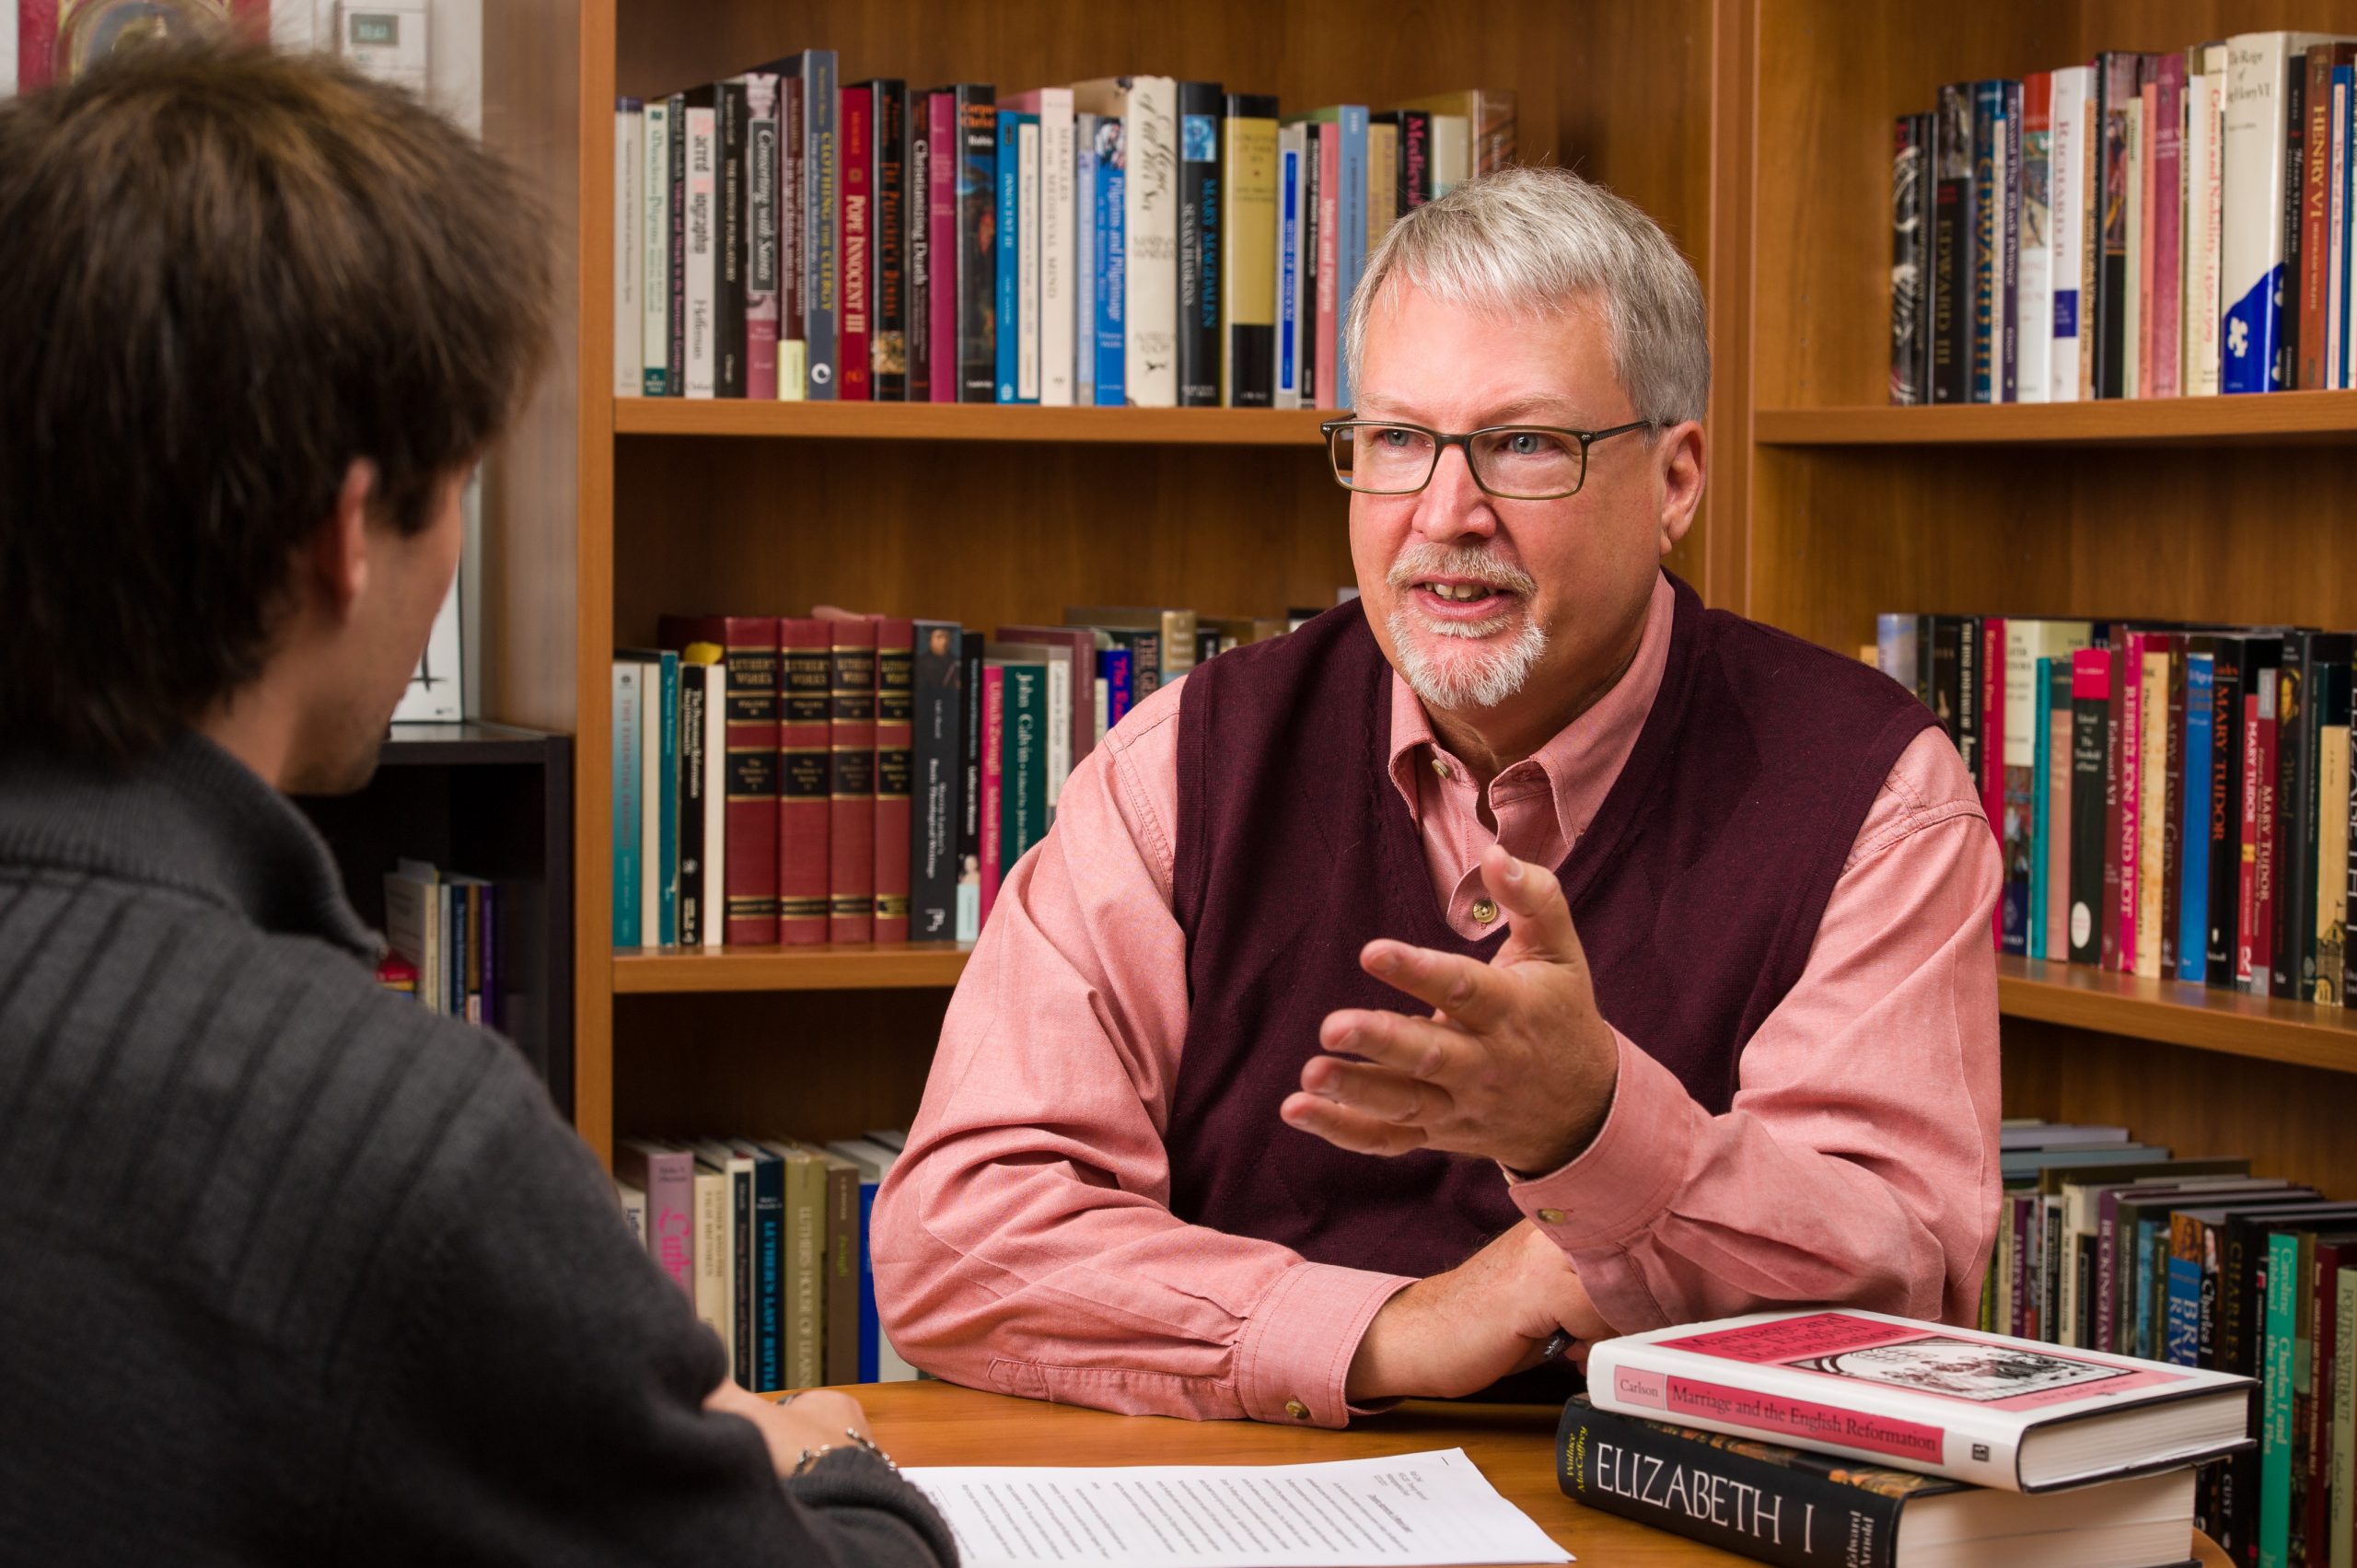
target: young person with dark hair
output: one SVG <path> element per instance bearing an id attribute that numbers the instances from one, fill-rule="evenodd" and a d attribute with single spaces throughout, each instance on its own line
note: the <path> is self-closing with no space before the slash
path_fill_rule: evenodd
<path id="1" fill-rule="evenodd" d="M 360 785 L 456 569 L 464 481 L 527 394 L 547 349 L 552 282 L 530 203 L 504 166 L 410 98 L 327 63 L 209 42 L 142 49 L 0 110 L 0 1535 L 11 1562 L 947 1562 L 955 1552 L 935 1515 L 874 1452 L 857 1403 L 823 1391 L 778 1408 L 726 1382 L 722 1348 L 625 1232 L 602 1174 L 512 1049 L 375 986 L 372 939 L 348 907 L 324 848 L 284 795 Z"/>

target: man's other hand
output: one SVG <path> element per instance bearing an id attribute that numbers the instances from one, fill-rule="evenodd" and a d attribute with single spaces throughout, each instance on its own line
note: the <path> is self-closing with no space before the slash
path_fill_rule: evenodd
<path id="1" fill-rule="evenodd" d="M 1503 1377 L 1538 1364 L 1545 1342 L 1561 1330 L 1584 1345 L 1613 1333 L 1595 1307 L 1569 1260 L 1549 1237 L 1525 1220 L 1454 1270 L 1415 1283 L 1389 1299 L 1368 1324 L 1346 1376 L 1346 1399 L 1354 1405 L 1388 1398 L 1454 1398 L 1478 1391 Z"/>
<path id="2" fill-rule="evenodd" d="M 1283 1121 L 1351 1151 L 1388 1156 L 1425 1148 L 1492 1157 L 1514 1171 L 1538 1175 L 1557 1169 L 1585 1149 L 1603 1124 L 1617 1080 L 1617 1040 L 1597 1011 L 1592 980 L 1562 893 L 1552 873 L 1492 845 L 1480 863 L 1486 886 L 1512 922 L 1507 940 L 1490 962 L 1383 939 L 1367 944 L 1360 958 L 1365 972 L 1435 1007 L 1429 1019 L 1384 1010 L 1343 1009 L 1327 1015 L 1318 1035 L 1326 1052 L 1304 1063 L 1301 1085 L 1279 1108 Z"/>

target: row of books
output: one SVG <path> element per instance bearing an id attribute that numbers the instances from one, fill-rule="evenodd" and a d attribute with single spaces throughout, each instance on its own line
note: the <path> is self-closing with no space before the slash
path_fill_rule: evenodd
<path id="1" fill-rule="evenodd" d="M 616 101 L 614 386 L 617 395 L 1155 406 L 1343 407 L 1350 401 L 1339 326 L 1369 253 L 1399 215 L 1515 157 L 1515 95 L 1496 88 L 1445 93 L 1379 112 L 1342 104 L 1280 117 L 1276 98 L 1160 76 L 1120 76 L 1004 95 L 981 83 L 927 89 L 888 77 L 838 86 L 835 52 L 811 49 L 664 99 Z"/>
<path id="2" fill-rule="evenodd" d="M 2355 639 L 2342 633 L 1988 617 L 1887 615 L 1879 618 L 1875 662 L 1926 701 L 1955 739 L 2002 845 L 2005 881 L 1993 934 L 2003 952 L 2341 1006 L 2352 993 L 2346 921 L 2357 865 L 2350 742 Z"/>
<path id="3" fill-rule="evenodd" d="M 989 633 L 951 621 L 877 617 L 664 616 L 656 647 L 618 650 L 612 668 L 612 928 L 615 946 L 650 948 L 975 940 L 1006 872 L 1049 829 L 1067 775 L 1134 703 L 1225 648 L 1281 634 L 1314 610 L 1276 618 L 1216 618 L 1177 608 L 1068 608 L 1064 625 L 1006 624 Z"/>
<path id="4" fill-rule="evenodd" d="M 429 862 L 403 859 L 383 878 L 387 947 L 377 966 L 377 981 L 387 988 L 413 995 L 428 1009 L 497 1029 L 505 1026 L 504 997 L 505 961 L 500 892 L 496 883 L 477 877 L 442 872 Z"/>
<path id="5" fill-rule="evenodd" d="M 2125 1127 L 2014 1123 L 2001 1131 L 2003 1199 L 1981 1303 L 1980 1328 L 2070 1347 L 2247 1376 L 2259 1382 L 2258 1446 L 2204 1474 L 2195 1503 L 2201 1527 L 2239 1562 L 2264 1564 L 2346 1562 L 2357 1541 L 2357 1402 L 2352 1402 L 2352 1370 L 2357 1368 L 2357 1203 L 2332 1201 L 2300 1182 L 2254 1175 L 2246 1157 L 2174 1158 L 2169 1148 L 2135 1141 Z"/>
<path id="6" fill-rule="evenodd" d="M 781 1138 L 622 1139 L 614 1149 L 615 1188 L 625 1218 L 637 1237 L 721 1341 L 732 1379 L 756 1392 L 859 1382 L 913 1380 L 916 1372 L 893 1350 L 877 1319 L 867 1237 L 875 1193 L 904 1145 L 904 1132 L 880 1130 L 861 1138 L 818 1143 Z"/>
<path id="7" fill-rule="evenodd" d="M 2103 52 L 2087 64 L 1941 87 L 1935 111 L 1901 116 L 1894 123 L 1890 399 L 1894 403 L 2046 401 L 2349 388 L 2356 363 L 2348 317 L 2357 43 L 2317 33 L 2273 30 L 2162 52 Z"/>

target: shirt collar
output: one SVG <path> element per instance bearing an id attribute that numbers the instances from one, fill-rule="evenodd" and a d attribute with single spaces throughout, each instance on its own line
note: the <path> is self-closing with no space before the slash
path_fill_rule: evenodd
<path id="1" fill-rule="evenodd" d="M 1568 849 L 1595 816 L 1633 748 L 1658 691 L 1666 664 L 1675 613 L 1676 594 L 1666 575 L 1657 574 L 1638 649 L 1620 679 L 1597 701 L 1541 746 L 1530 758 L 1504 772 L 1491 787 L 1510 792 L 1543 786 L 1551 793 L 1562 842 Z M 1389 775 L 1413 818 L 1419 817 L 1417 770 L 1436 756 L 1445 756 L 1420 701 L 1395 668 L 1391 679 Z"/>
<path id="2" fill-rule="evenodd" d="M 349 905 L 336 865 L 316 830 L 293 803 L 214 742 L 188 731 L 157 751 L 118 766 L 19 749 L 0 754 L 0 863 L 162 886 L 220 905 L 272 933 L 316 936 L 372 962 L 379 943 Z"/>

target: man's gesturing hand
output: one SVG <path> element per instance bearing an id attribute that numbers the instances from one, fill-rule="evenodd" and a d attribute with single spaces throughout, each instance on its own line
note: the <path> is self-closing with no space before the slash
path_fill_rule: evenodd
<path id="1" fill-rule="evenodd" d="M 1492 845 L 1480 864 L 1487 888 L 1512 922 L 1509 936 L 1491 963 L 1384 939 L 1369 943 L 1360 957 L 1365 972 L 1434 1006 L 1430 1019 L 1379 1010 L 1343 1009 L 1327 1015 L 1318 1035 L 1327 1054 L 1312 1058 L 1302 1068 L 1302 1090 L 1285 1098 L 1279 1111 L 1287 1123 L 1353 1152 L 1391 1155 L 1424 1148 L 1489 1156 L 1515 1170 L 1536 1174 L 1556 1169 L 1585 1149 L 1605 1120 L 1617 1079 L 1616 1039 L 1596 1010 L 1591 978 L 1562 891 L 1552 873 Z"/>

